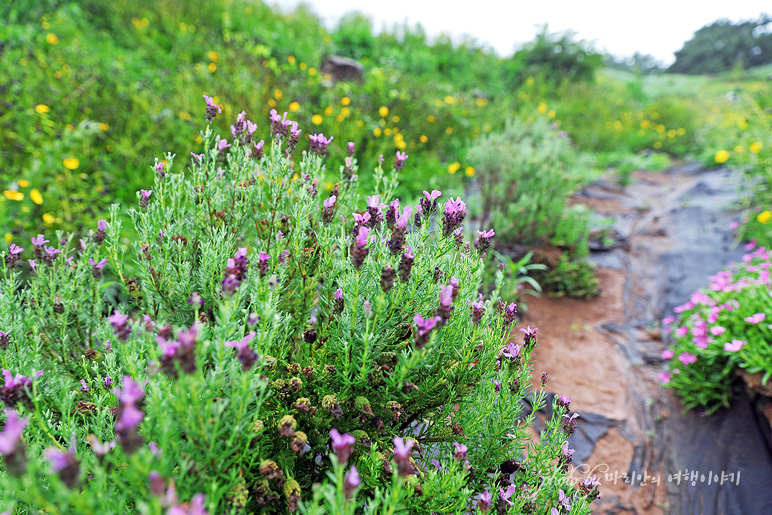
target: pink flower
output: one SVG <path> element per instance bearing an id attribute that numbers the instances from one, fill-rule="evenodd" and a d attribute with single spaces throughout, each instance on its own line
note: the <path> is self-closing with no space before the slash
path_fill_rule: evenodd
<path id="1" fill-rule="evenodd" d="M 684 337 L 688 334 L 689 330 L 690 329 L 686 326 L 682 326 L 677 328 L 676 327 L 675 334 L 677 337 Z"/>
<path id="2" fill-rule="evenodd" d="M 738 352 L 743 346 L 747 344 L 747 341 L 739 340 L 732 340 L 732 342 L 727 342 L 724 346 L 724 350 L 728 352 Z"/>
<path id="3" fill-rule="evenodd" d="M 675 320 L 675 317 L 673 316 L 669 316 L 665 318 L 662 321 L 663 324 L 668 325 L 672 324 Z"/>
<path id="4" fill-rule="evenodd" d="M 719 336 L 725 332 L 726 330 L 727 329 L 721 326 L 714 326 L 710 328 L 710 333 L 715 336 Z"/>
<path id="5" fill-rule="evenodd" d="M 663 371 L 658 374 L 659 379 L 662 384 L 666 384 L 670 382 L 672 378 L 672 374 Z"/>
<path id="6" fill-rule="evenodd" d="M 766 317 L 767 316 L 763 313 L 757 313 L 749 317 L 745 317 L 744 320 L 749 323 L 754 324 L 758 324 L 763 321 Z"/>
<path id="7" fill-rule="evenodd" d="M 678 358 L 678 359 L 682 364 L 687 365 L 693 363 L 697 361 L 697 357 L 690 353 L 686 352 L 683 352 Z"/>
<path id="8" fill-rule="evenodd" d="M 662 352 L 661 356 L 663 360 L 672 359 L 674 355 L 674 351 L 671 349 L 664 349 Z"/>

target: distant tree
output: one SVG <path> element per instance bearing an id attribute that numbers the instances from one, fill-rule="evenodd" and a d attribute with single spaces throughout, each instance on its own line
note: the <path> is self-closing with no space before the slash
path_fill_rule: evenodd
<path id="1" fill-rule="evenodd" d="M 735 24 L 728 20 L 719 20 L 698 30 L 690 40 L 685 43 L 682 49 L 676 52 L 676 60 L 667 71 L 671 73 L 701 74 L 727 71 L 739 66 L 746 68 L 772 63 L 772 17 L 763 13 L 758 20 L 743 21 Z"/>
<path id="2" fill-rule="evenodd" d="M 607 67 L 646 75 L 662 73 L 665 69 L 663 63 L 650 54 L 642 54 L 637 52 L 631 57 L 606 56 L 604 63 Z"/>
<path id="3" fill-rule="evenodd" d="M 540 75 L 547 79 L 557 83 L 565 79 L 575 81 L 589 81 L 593 79 L 596 70 L 603 65 L 603 57 L 593 49 L 591 44 L 581 40 L 577 41 L 573 32 L 549 33 L 546 24 L 533 41 L 526 44 L 509 59 L 509 67 L 518 71 L 521 79 L 527 76 Z"/>

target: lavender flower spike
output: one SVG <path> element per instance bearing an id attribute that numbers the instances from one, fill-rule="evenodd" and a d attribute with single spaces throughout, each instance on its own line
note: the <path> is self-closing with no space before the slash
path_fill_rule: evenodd
<path id="1" fill-rule="evenodd" d="M 403 152 L 397 151 L 396 153 L 396 157 L 394 165 L 397 172 L 401 171 L 401 170 L 404 166 L 405 163 L 408 158 L 407 154 Z"/>

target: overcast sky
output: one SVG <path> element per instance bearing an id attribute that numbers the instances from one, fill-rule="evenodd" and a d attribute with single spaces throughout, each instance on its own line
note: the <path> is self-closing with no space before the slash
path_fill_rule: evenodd
<path id="1" fill-rule="evenodd" d="M 421 24 L 430 36 L 444 32 L 453 36 L 469 34 L 479 41 L 488 43 L 502 56 L 510 55 L 516 46 L 533 39 L 538 27 L 547 23 L 551 32 L 573 30 L 579 38 L 595 42 L 596 49 L 620 56 L 630 56 L 636 51 L 654 56 L 666 64 L 672 63 L 675 52 L 700 28 L 720 18 L 727 18 L 734 21 L 756 18 L 763 12 L 772 13 L 772 0 L 553 0 L 549 1 L 527 0 L 369 0 L 306 0 L 331 29 L 342 14 L 353 11 L 363 12 L 373 19 L 376 31 L 395 23 Z M 274 4 L 285 10 L 299 4 L 299 0 L 272 0 Z"/>

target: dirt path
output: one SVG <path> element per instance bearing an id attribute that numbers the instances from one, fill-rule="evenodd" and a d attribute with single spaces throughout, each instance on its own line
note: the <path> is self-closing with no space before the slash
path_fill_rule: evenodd
<path id="1" fill-rule="evenodd" d="M 620 245 L 612 250 L 594 253 L 603 294 L 592 302 L 561 298 L 526 298 L 529 311 L 523 322 L 539 327 L 539 346 L 535 353 L 535 374 L 550 371 L 549 391 L 572 397 L 571 410 L 579 412 L 581 422 L 571 440 L 577 477 L 599 474 L 602 498 L 595 504 L 596 513 L 627 514 L 693 513 L 697 514 L 772 513 L 772 495 L 759 495 L 758 488 L 768 493 L 772 478 L 772 455 L 768 447 L 769 426 L 760 426 L 747 400 L 740 391 L 736 408 L 705 419 L 694 413 L 682 415 L 674 396 L 660 387 L 657 377 L 661 364 L 660 320 L 688 298 L 690 292 L 706 285 L 707 277 L 741 256 L 741 249 L 733 248 L 730 223 L 735 217 L 736 186 L 727 170 L 704 170 L 689 164 L 663 173 L 635 173 L 633 184 L 624 190 L 601 182 L 585 189 L 575 199 L 614 219 Z M 708 485 L 699 475 L 742 470 L 746 471 L 740 484 Z M 677 481 L 672 475 L 683 469 L 699 472 L 697 481 Z"/>

